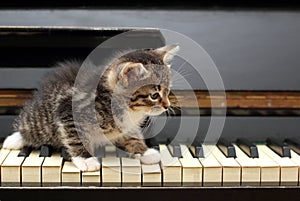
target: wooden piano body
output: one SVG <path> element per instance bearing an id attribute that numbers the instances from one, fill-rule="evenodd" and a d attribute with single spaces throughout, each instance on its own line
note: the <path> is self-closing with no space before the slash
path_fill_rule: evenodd
<path id="1" fill-rule="evenodd" d="M 37 88 L 39 79 L 46 73 L 52 70 L 51 65 L 58 61 L 75 58 L 84 59 L 95 47 L 108 38 L 132 29 L 103 28 L 65 27 L 0 27 L 0 49 L 3 50 L 0 63 L 0 137 L 4 138 L 12 132 L 11 124 L 21 108 L 24 101 L 31 98 L 33 90 Z M 268 78 L 254 74 L 248 73 L 248 79 L 268 79 L 267 81 L 272 83 L 272 89 L 260 85 L 246 87 L 226 88 L 227 114 L 225 125 L 221 137 L 233 142 L 239 138 L 243 137 L 255 142 L 263 142 L 270 137 L 275 137 L 280 140 L 293 137 L 300 137 L 300 90 L 300 82 L 295 82 L 290 85 L 277 80 L 272 80 L 275 75 L 271 70 Z M 90 200 L 107 199 L 116 199 L 129 200 L 142 198 L 146 200 L 161 199 L 179 200 L 184 199 L 201 199 L 218 200 L 222 199 L 231 200 L 235 199 L 252 200 L 267 200 L 272 196 L 274 201 L 289 198 L 290 194 L 299 195 L 298 181 L 292 185 L 271 186 L 249 185 L 244 186 L 237 184 L 227 187 L 221 183 L 215 186 L 206 187 L 202 185 L 190 187 L 181 186 L 183 182 L 176 186 L 144 187 L 124 187 L 67 187 L 66 185 L 54 187 L 16 187 L 4 186 L 0 187 L 0 199 L 21 200 L 61 200 L 65 199 L 80 200 L 87 196 Z M 168 118 L 165 126 L 156 139 L 164 145 L 178 130 L 178 126 L 182 118 L 188 121 L 193 118 L 193 109 L 200 107 L 201 119 L 197 136 L 198 140 L 202 140 L 208 128 L 211 116 L 224 116 L 223 110 L 225 106 L 220 103 L 219 113 L 212 113 L 211 106 L 211 100 L 217 100 L 221 97 L 209 95 L 205 86 L 197 77 L 192 77 L 194 91 L 173 88 L 172 90 L 186 99 L 183 103 L 182 110 L 178 110 L 175 115 Z M 159 47 L 164 45 L 164 38 L 157 29 L 139 29 L 141 34 L 134 36 L 149 40 L 150 47 Z M 293 72 L 283 72 L 292 79 L 297 79 L 300 72 L 296 66 Z M 243 69 L 233 69 L 225 75 L 225 79 L 230 78 L 229 73 L 233 77 L 241 73 Z M 187 97 L 194 93 L 197 97 L 198 103 L 189 102 Z M 159 121 L 157 121 L 158 126 L 153 126 L 153 132 L 160 128 Z M 188 134 L 189 128 L 187 124 L 182 130 Z M 176 97 L 171 94 L 170 99 L 176 102 Z"/>

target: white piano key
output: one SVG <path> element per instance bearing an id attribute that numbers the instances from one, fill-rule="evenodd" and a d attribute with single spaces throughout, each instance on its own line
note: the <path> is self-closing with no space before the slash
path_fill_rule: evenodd
<path id="1" fill-rule="evenodd" d="M 181 184 L 181 165 L 177 157 L 172 157 L 166 145 L 159 145 L 160 149 L 161 157 L 161 166 L 163 174 L 163 186 L 180 186 Z"/>
<path id="2" fill-rule="evenodd" d="M 26 157 L 22 165 L 22 186 L 41 186 L 42 175 L 41 172 L 42 172 L 41 167 L 44 160 L 44 157 L 39 157 L 39 151 L 35 151 L 32 151 L 28 157 Z"/>
<path id="3" fill-rule="evenodd" d="M 101 177 L 100 170 L 96 171 L 90 172 L 82 172 L 81 176 L 82 186 L 100 186 L 101 184 Z"/>
<path id="4" fill-rule="evenodd" d="M 190 148 L 185 145 L 181 144 L 180 145 L 180 149 L 182 154 L 182 158 L 189 159 L 197 159 L 195 158 L 194 158 L 189 149 Z"/>
<path id="5" fill-rule="evenodd" d="M 11 150 L 9 154 L 8 154 L 6 158 L 3 162 L 1 167 L 2 185 L 3 186 L 20 186 L 21 184 L 21 166 L 25 158 L 26 157 L 18 157 L 20 150 Z"/>
<path id="6" fill-rule="evenodd" d="M 298 168 L 297 164 L 292 161 L 289 157 L 281 157 L 270 149 L 270 148 L 265 145 L 258 145 L 258 149 L 262 151 L 266 154 L 274 161 L 280 166 L 280 185 L 284 185 L 282 186 L 289 185 L 297 185 L 298 183 Z"/>
<path id="7" fill-rule="evenodd" d="M 61 173 L 63 161 L 63 159 L 59 153 L 55 153 L 50 156 L 52 157 L 45 157 L 45 159 L 42 165 L 42 186 L 57 186 L 61 185 Z"/>
<path id="8" fill-rule="evenodd" d="M 182 167 L 182 186 L 202 186 L 202 166 L 197 158 L 194 158 L 191 154 L 187 146 L 185 145 L 180 145 L 181 152 L 182 154 L 182 158 L 179 159 L 180 162 Z"/>
<path id="9" fill-rule="evenodd" d="M 212 149 L 212 153 L 221 165 L 222 167 L 222 182 L 223 186 L 231 186 L 236 185 L 234 186 L 240 185 L 241 169 L 240 165 L 235 160 L 234 158 L 229 158 L 224 155 L 218 148 L 217 146 L 211 145 L 210 146 L 211 151 Z"/>
<path id="10" fill-rule="evenodd" d="M 234 145 L 236 152 L 236 156 L 238 156 L 234 159 L 240 164 L 241 168 L 241 185 L 244 186 L 250 185 L 253 186 L 259 186 L 260 184 L 260 167 L 253 158 L 251 158 L 241 150 L 238 146 L 234 144 Z"/>
<path id="11" fill-rule="evenodd" d="M 80 186 L 81 184 L 81 174 L 80 176 L 81 171 L 72 163 L 74 162 L 66 161 L 65 161 L 63 165 L 61 178 L 63 187 L 64 186 Z"/>
<path id="12" fill-rule="evenodd" d="M 1 166 L 3 162 L 6 158 L 10 151 L 9 149 L 1 149 L 0 152 L 0 166 Z"/>
<path id="13" fill-rule="evenodd" d="M 102 160 L 102 186 L 120 186 L 122 185 L 121 170 L 121 165 L 120 158 L 116 157 L 116 148 L 113 146 L 106 146 L 105 149 L 105 156 Z"/>
<path id="14" fill-rule="evenodd" d="M 122 186 L 141 186 L 141 164 L 139 159 L 127 158 L 123 158 L 121 159 L 122 171 Z"/>
<path id="15" fill-rule="evenodd" d="M 5 149 L 1 149 L 0 152 L 0 184 L 1 182 L 1 166 L 3 162 L 6 158 L 10 151 L 11 150 Z"/>
<path id="16" fill-rule="evenodd" d="M 257 144 L 257 146 L 259 154 L 259 158 L 254 158 L 253 160 L 260 166 L 261 170 L 261 185 L 264 186 L 279 186 L 280 178 L 280 168 L 278 164 L 274 161 L 267 155 L 261 150 L 259 148 Z"/>
<path id="17" fill-rule="evenodd" d="M 203 170 L 203 186 L 221 186 L 222 184 L 222 166 L 215 157 L 212 153 L 207 153 L 209 152 L 209 148 L 205 145 L 203 145 L 205 156 L 204 158 L 199 158 L 200 163 L 202 164 Z"/>
<path id="18" fill-rule="evenodd" d="M 297 163 L 298 169 L 298 184 L 299 186 L 300 178 L 300 155 L 292 150 L 291 151 L 291 159 L 296 165 Z"/>
<path id="19" fill-rule="evenodd" d="M 161 186 L 162 184 L 161 177 L 162 177 L 160 165 L 158 164 L 154 164 L 150 165 L 142 164 L 142 174 L 143 186 Z"/>

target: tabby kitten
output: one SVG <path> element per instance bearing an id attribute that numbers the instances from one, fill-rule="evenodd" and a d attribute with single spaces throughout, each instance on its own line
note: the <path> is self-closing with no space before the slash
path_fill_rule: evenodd
<path id="1" fill-rule="evenodd" d="M 93 157 L 91 151 L 83 141 L 86 140 L 91 143 L 94 139 L 88 136 L 97 135 L 102 135 L 113 144 L 140 158 L 142 163 L 150 164 L 160 162 L 160 153 L 153 149 L 147 148 L 142 137 L 141 126 L 147 116 L 158 115 L 165 111 L 171 106 L 168 97 L 171 80 L 170 60 L 179 49 L 177 45 L 170 45 L 155 49 L 141 50 L 131 51 L 113 59 L 107 65 L 107 69 L 102 77 L 97 80 L 98 85 L 94 93 L 86 93 L 79 90 L 74 86 L 76 77 L 80 68 L 81 64 L 77 62 L 66 62 L 59 65 L 56 71 L 46 77 L 41 87 L 34 95 L 33 99 L 27 102 L 16 121 L 14 125 L 15 132 L 11 135 L 7 137 L 3 144 L 3 148 L 12 149 L 20 149 L 25 146 L 30 146 L 34 148 L 38 148 L 45 144 L 50 145 L 58 149 L 63 146 L 66 148 L 74 164 L 82 171 L 94 171 L 99 169 L 100 165 L 96 157 Z M 97 121 L 86 119 L 85 125 L 97 125 L 99 130 L 86 126 L 78 128 L 74 122 L 74 111 L 72 111 L 72 101 L 77 101 L 79 110 L 80 117 L 87 117 L 93 113 L 86 106 L 92 106 L 96 114 Z M 78 133 L 85 133 L 86 138 L 82 139 Z M 103 145 L 105 143 L 100 141 L 96 143 Z M 73 98 L 75 93 L 79 98 Z M 113 97 L 116 104 L 113 105 Z M 113 108 L 118 113 L 113 112 Z"/>

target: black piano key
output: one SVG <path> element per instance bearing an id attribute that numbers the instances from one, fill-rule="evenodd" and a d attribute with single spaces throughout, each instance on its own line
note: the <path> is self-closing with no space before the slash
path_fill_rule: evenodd
<path id="1" fill-rule="evenodd" d="M 291 139 L 286 139 L 285 142 L 289 145 L 292 150 L 299 154 L 300 154 L 300 140 L 296 138 L 289 138 Z"/>
<path id="2" fill-rule="evenodd" d="M 234 147 L 230 142 L 226 140 L 221 138 L 218 142 L 217 145 L 218 147 L 226 157 L 235 158 L 236 158 L 236 152 Z"/>
<path id="3" fill-rule="evenodd" d="M 272 138 L 268 138 L 266 141 L 268 147 L 271 149 L 280 156 L 283 157 L 291 157 L 290 148 L 286 143 L 276 139 Z"/>
<path id="4" fill-rule="evenodd" d="M 177 141 L 174 141 L 168 140 L 168 148 L 173 157 L 177 157 L 181 158 L 182 156 L 180 145 Z"/>
<path id="5" fill-rule="evenodd" d="M 52 146 L 50 145 L 42 145 L 40 149 L 40 155 L 38 156 L 43 157 L 51 157 L 52 153 Z"/>
<path id="6" fill-rule="evenodd" d="M 240 138 L 236 140 L 238 141 L 236 142 L 240 149 L 244 151 L 249 157 L 254 158 L 259 158 L 259 156 L 257 146 L 248 140 L 244 138 Z"/>
<path id="7" fill-rule="evenodd" d="M 95 148 L 94 153 L 95 151 L 95 156 L 98 158 L 104 158 L 105 156 L 105 146 L 99 146 Z"/>
<path id="8" fill-rule="evenodd" d="M 2 148 L 2 145 L 5 139 L 5 137 L 0 137 L 0 145 Z"/>
<path id="9" fill-rule="evenodd" d="M 155 138 L 150 138 L 145 140 L 147 146 L 151 148 L 153 148 L 159 151 L 160 149 L 159 148 L 159 144 Z"/>
<path id="10" fill-rule="evenodd" d="M 0 138 L 0 149 L 1 149 L 5 138 L 1 139 L 3 138 Z"/>
<path id="11" fill-rule="evenodd" d="M 32 150 L 32 147 L 24 146 L 26 147 L 23 147 L 20 151 L 18 155 L 18 157 L 28 157 Z"/>
<path id="12" fill-rule="evenodd" d="M 200 158 L 204 158 L 204 152 L 203 147 L 201 143 L 197 141 L 196 141 L 192 143 L 193 148 L 194 146 L 194 150 L 193 154 L 194 152 L 194 157 Z"/>
<path id="13" fill-rule="evenodd" d="M 71 158 L 66 148 L 67 147 L 62 147 L 61 150 L 61 156 L 64 160 L 68 161 L 72 159 Z"/>

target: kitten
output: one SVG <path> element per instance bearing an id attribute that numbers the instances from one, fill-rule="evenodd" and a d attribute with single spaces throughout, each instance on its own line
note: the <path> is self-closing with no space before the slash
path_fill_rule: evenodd
<path id="1" fill-rule="evenodd" d="M 141 125 L 148 116 L 158 115 L 167 110 L 171 106 L 168 97 L 171 80 L 170 60 L 179 49 L 177 45 L 169 45 L 157 49 L 139 50 L 128 52 L 122 56 L 115 58 L 108 64 L 108 68 L 98 82 L 98 86 L 94 93 L 90 94 L 78 91 L 74 86 L 75 80 L 80 67 L 80 63 L 74 62 L 68 62 L 61 64 L 58 70 L 47 76 L 44 82 L 40 88 L 34 95 L 33 99 L 27 102 L 16 121 L 14 125 L 15 132 L 11 135 L 7 137 L 3 144 L 3 148 L 12 149 L 20 149 L 25 146 L 30 146 L 38 149 L 43 144 L 51 145 L 55 148 L 65 147 L 75 165 L 82 171 L 94 171 L 99 169 L 100 165 L 97 159 L 90 154 L 92 151 L 88 150 L 83 141 L 79 136 L 79 132 L 86 133 L 86 139 L 92 141 L 91 136 L 96 133 L 96 135 L 103 135 L 115 145 L 140 158 L 142 163 L 150 164 L 160 162 L 160 153 L 153 149 L 149 149 L 142 138 Z M 89 126 L 83 126 L 79 131 L 74 122 L 72 107 L 72 98 L 75 93 L 79 96 L 78 105 L 80 117 L 87 115 L 92 115 L 92 111 L 87 110 L 85 105 L 92 105 L 96 113 L 97 123 L 87 118 L 84 120 L 89 121 L 86 125 L 97 125 L 100 130 L 94 129 L 90 129 Z M 113 105 L 112 97 L 117 104 Z M 113 113 L 112 108 L 118 112 Z"/>

